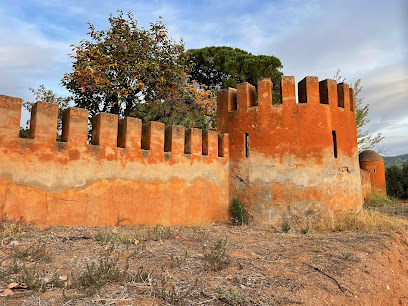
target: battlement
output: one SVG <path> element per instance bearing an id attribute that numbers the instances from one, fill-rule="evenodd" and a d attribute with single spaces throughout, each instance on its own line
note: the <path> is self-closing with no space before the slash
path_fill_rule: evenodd
<path id="1" fill-rule="evenodd" d="M 293 76 L 283 76 L 281 80 L 281 103 L 273 105 L 273 85 L 270 79 L 262 79 L 258 81 L 257 104 L 255 87 L 248 83 L 238 84 L 237 89 L 228 88 L 217 93 L 217 131 L 228 133 L 234 147 L 232 151 L 234 158 L 243 158 L 246 154 L 244 148 L 250 147 L 251 152 L 257 152 L 269 155 L 283 156 L 285 152 L 298 156 L 313 155 L 319 157 L 325 148 L 335 147 L 335 155 L 341 154 L 354 155 L 358 144 L 353 140 L 356 136 L 354 94 L 347 84 L 343 83 L 337 84 L 335 80 L 328 79 L 319 82 L 317 77 L 306 77 L 298 83 L 298 103 L 296 99 L 295 80 Z M 249 143 L 245 144 L 243 135 L 247 135 Z"/>
<path id="2" fill-rule="evenodd" d="M 317 77 L 306 77 L 298 83 L 298 103 L 296 103 L 295 84 L 295 80 L 293 76 L 283 76 L 281 80 L 281 103 L 273 104 L 272 97 L 272 91 L 273 85 L 270 79 L 262 79 L 258 81 L 258 102 L 256 105 L 256 96 L 255 87 L 248 83 L 241 83 L 237 85 L 237 89 L 228 88 L 218 92 L 218 113 L 221 117 L 225 113 L 250 111 L 257 110 L 266 112 L 270 110 L 284 108 L 292 109 L 297 104 L 315 106 L 320 104 L 325 105 L 330 105 L 332 109 L 347 110 L 354 113 L 355 105 L 353 89 L 349 88 L 348 84 L 344 83 L 337 84 L 336 80 L 327 79 L 319 82 Z"/>
<path id="3" fill-rule="evenodd" d="M 181 126 L 167 126 L 159 122 L 149 122 L 144 124 L 137 118 L 120 119 L 114 114 L 101 113 L 92 118 L 92 137 L 88 144 L 88 110 L 73 107 L 63 111 L 61 140 L 57 142 L 58 106 L 38 101 L 32 108 L 29 134 L 29 138 L 19 138 L 22 99 L 0 96 L 0 215 L 17 220 L 22 218 L 28 222 L 43 224 L 103 226 L 116 224 L 120 219 L 129 224 L 178 224 L 191 225 L 224 220 L 228 219 L 229 188 L 228 184 L 229 154 L 229 139 L 227 134 L 197 129 L 186 129 Z"/>
<path id="4" fill-rule="evenodd" d="M 198 161 L 213 162 L 217 161 L 225 164 L 228 160 L 228 134 L 218 134 L 213 131 L 203 131 L 199 129 L 186 129 L 181 126 L 166 126 L 159 122 L 149 122 L 143 125 L 140 119 L 130 117 L 118 120 L 118 116 L 106 113 L 101 113 L 92 118 L 92 135 L 90 144 L 87 144 L 88 126 L 88 110 L 72 107 L 64 111 L 62 119 L 62 130 L 61 141 L 57 141 L 58 105 L 38 101 L 32 108 L 29 133 L 29 139 L 22 139 L 18 137 L 21 111 L 21 99 L 4 96 L 0 96 L 0 146 L 6 146 L 11 142 L 17 141 L 23 147 L 30 145 L 34 148 L 38 146 L 61 152 L 65 150 L 83 152 L 87 151 L 100 154 L 100 158 L 109 160 L 120 159 L 138 160 L 150 163 L 158 163 L 167 161 L 174 162 L 187 159 L 193 162 Z"/>

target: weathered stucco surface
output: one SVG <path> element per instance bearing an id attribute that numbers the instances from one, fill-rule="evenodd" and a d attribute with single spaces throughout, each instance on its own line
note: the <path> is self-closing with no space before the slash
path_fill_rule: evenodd
<path id="1" fill-rule="evenodd" d="M 186 138 L 184 127 L 173 126 L 166 129 L 162 123 L 152 122 L 143 127 L 138 119 L 128 118 L 120 122 L 118 135 L 118 118 L 109 114 L 101 114 L 94 118 L 92 144 L 87 144 L 87 112 L 82 109 L 71 108 L 64 116 L 62 142 L 56 141 L 57 120 L 58 108 L 54 105 L 38 102 L 32 112 L 30 135 L 33 139 L 18 139 L 21 104 L 20 99 L 0 96 L 0 214 L 12 219 L 22 218 L 26 221 L 39 224 L 80 225 L 100 226 L 114 224 L 119 220 L 126 224 L 182 224 L 191 225 L 228 219 L 228 137 L 214 132 L 203 132 L 197 129 L 188 130 Z"/>
<path id="2" fill-rule="evenodd" d="M 247 83 L 239 84 L 237 88 L 219 91 L 217 98 L 217 133 L 175 126 L 165 127 L 163 123 L 153 122 L 142 125 L 140 120 L 133 118 L 120 120 L 114 115 L 102 113 L 92 119 L 92 144 L 87 144 L 88 111 L 72 107 L 64 112 L 61 141 L 56 141 L 58 106 L 39 102 L 32 109 L 30 139 L 18 138 L 21 107 L 21 99 L 0 96 L 0 214 L 13 219 L 23 218 L 30 223 L 99 226 L 114 224 L 119 220 L 128 224 L 183 224 L 188 225 L 227 220 L 229 202 L 234 198 L 240 198 L 248 206 L 256 223 L 277 224 L 288 209 L 321 209 L 359 211 L 370 181 L 359 166 L 353 91 L 345 83 L 338 84 L 333 80 L 318 81 L 317 77 L 307 77 L 298 84 L 299 100 L 296 104 L 294 77 L 283 77 L 281 85 L 282 104 L 272 104 L 272 82 L 268 79 L 259 80 L 256 100 L 255 87 Z M 362 180 L 365 188 L 362 192 Z"/>
<path id="3" fill-rule="evenodd" d="M 220 132 L 228 133 L 230 138 L 230 198 L 238 197 L 244 200 L 250 208 L 257 223 L 275 223 L 279 221 L 282 214 L 290 207 L 358 211 L 362 208 L 360 173 L 357 152 L 357 142 L 353 94 L 346 84 L 338 84 L 333 80 L 326 80 L 319 83 L 316 77 L 308 77 L 299 83 L 299 104 L 295 98 L 295 83 L 293 77 L 282 77 L 282 104 L 272 104 L 272 82 L 268 79 L 260 80 L 258 84 L 258 104 L 255 103 L 255 88 L 247 83 L 239 84 L 237 90 L 231 89 L 224 90 L 218 93 L 217 127 Z"/>
<path id="4" fill-rule="evenodd" d="M 371 192 L 372 185 L 371 187 L 370 173 L 369 172 L 362 169 L 360 169 L 361 182 L 362 194 L 362 199 L 364 202 L 364 200 Z"/>

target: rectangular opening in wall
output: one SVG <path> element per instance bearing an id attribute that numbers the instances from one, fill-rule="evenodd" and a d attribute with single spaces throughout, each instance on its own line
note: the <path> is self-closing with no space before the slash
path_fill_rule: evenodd
<path id="1" fill-rule="evenodd" d="M 208 143 L 209 138 L 208 135 L 208 131 L 202 131 L 202 155 L 208 155 L 209 148 Z"/>
<path id="2" fill-rule="evenodd" d="M 218 156 L 220 157 L 224 157 L 224 135 L 222 134 L 218 134 Z"/>
<path id="3" fill-rule="evenodd" d="M 233 111 L 237 110 L 237 95 L 236 90 L 231 92 L 231 96 L 228 101 L 228 111 Z"/>
<path id="4" fill-rule="evenodd" d="M 249 102 L 250 100 L 250 104 L 249 107 L 256 106 L 260 105 L 259 104 L 258 97 L 258 92 L 256 86 L 254 89 L 254 93 L 255 97 L 252 101 L 250 98 Z"/>
<path id="5" fill-rule="evenodd" d="M 338 157 L 337 150 L 337 140 L 336 131 L 332 131 L 333 147 L 334 157 L 336 158 Z"/>
<path id="6" fill-rule="evenodd" d="M 248 157 L 249 157 L 249 134 L 247 133 L 245 133 L 245 156 Z"/>
<path id="7" fill-rule="evenodd" d="M 375 168 L 373 169 L 374 173 L 376 173 L 376 169 Z"/>
<path id="8" fill-rule="evenodd" d="M 190 128 L 185 131 L 185 136 L 184 153 L 187 154 L 191 154 L 191 136 L 192 132 L 191 128 Z"/>
<path id="9" fill-rule="evenodd" d="M 279 84 L 279 88 L 278 86 L 277 90 L 274 90 L 273 83 L 272 86 L 272 104 L 274 105 L 278 104 L 282 104 L 282 91 L 281 84 Z"/>

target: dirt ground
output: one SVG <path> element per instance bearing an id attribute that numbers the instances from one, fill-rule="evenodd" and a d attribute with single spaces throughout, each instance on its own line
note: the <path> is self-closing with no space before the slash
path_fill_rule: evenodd
<path id="1" fill-rule="evenodd" d="M 8 228 L 10 234 L 4 238 L 0 247 L 0 305 L 163 305 L 170 304 L 193 305 L 283 305 L 301 304 L 310 305 L 408 305 L 408 229 L 390 232 L 376 231 L 364 231 L 325 233 L 284 233 L 282 229 L 265 226 L 234 226 L 227 224 L 212 224 L 198 227 L 133 227 L 121 226 L 105 228 L 24 226 Z"/>

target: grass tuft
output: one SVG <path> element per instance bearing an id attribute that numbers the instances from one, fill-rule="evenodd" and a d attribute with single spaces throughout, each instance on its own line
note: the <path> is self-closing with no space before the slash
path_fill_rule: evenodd
<path id="1" fill-rule="evenodd" d="M 186 298 L 193 293 L 192 292 L 197 285 L 199 279 L 195 279 L 194 283 L 187 286 L 177 286 L 172 282 L 170 277 L 166 274 L 162 276 L 160 281 L 153 282 L 154 295 L 161 298 L 168 303 L 172 305 L 182 305 L 186 304 Z"/>
<path id="2" fill-rule="evenodd" d="M 9 220 L 5 217 L 1 217 L 0 220 L 0 245 L 3 245 L 8 243 L 14 240 L 19 240 L 22 238 L 23 234 L 23 224 L 21 221 L 17 222 L 11 221 Z"/>
<path id="3" fill-rule="evenodd" d="M 110 282 L 119 282 L 124 281 L 128 279 L 128 275 L 117 267 L 117 261 L 108 257 L 101 257 L 95 262 L 88 263 L 85 270 L 78 275 L 71 274 L 71 283 L 68 289 L 78 289 L 83 291 L 83 294 L 76 296 L 68 296 L 63 292 L 64 297 L 68 299 L 81 298 L 87 297 L 91 296 L 95 294 L 105 285 Z"/>
<path id="4" fill-rule="evenodd" d="M 230 264 L 230 256 L 227 254 L 226 249 L 228 242 L 226 237 L 224 240 L 220 239 L 218 239 L 214 246 L 209 250 L 206 250 L 206 249 L 205 245 L 203 248 L 204 258 L 207 262 L 211 269 L 211 270 L 215 271 L 219 271 L 223 269 Z"/>
<path id="5" fill-rule="evenodd" d="M 50 252 L 44 243 L 39 242 L 27 247 L 23 249 L 16 246 L 13 246 L 13 253 L 14 251 L 13 257 L 19 259 L 28 261 L 32 261 L 36 262 L 40 261 L 45 262 L 50 262 L 51 260 L 51 254 Z"/>
<path id="6" fill-rule="evenodd" d="M 100 243 L 105 246 L 114 245 L 115 243 L 119 244 L 128 245 L 132 243 L 133 239 L 127 235 L 125 233 L 123 230 L 119 233 L 106 227 L 105 228 L 98 231 L 94 237 L 94 239 Z"/>
<path id="7" fill-rule="evenodd" d="M 18 282 L 26 285 L 27 289 L 34 290 L 38 292 L 45 292 L 47 288 L 53 287 L 57 287 L 61 288 L 64 287 L 64 282 L 59 279 L 59 274 L 55 272 L 50 278 L 46 277 L 43 273 L 43 269 L 36 265 L 33 267 L 26 267 L 24 264 L 22 271 L 22 273 L 18 281 Z"/>
<path id="8" fill-rule="evenodd" d="M 393 201 L 385 196 L 378 194 L 372 192 L 372 193 L 369 194 L 365 200 L 365 201 L 364 205 L 368 207 L 382 207 L 389 206 L 393 204 Z"/>
<path id="9" fill-rule="evenodd" d="M 240 199 L 236 198 L 234 198 L 231 203 L 229 211 L 233 222 L 236 225 L 241 226 L 249 223 L 249 213 Z"/>
<path id="10" fill-rule="evenodd" d="M 246 296 L 238 292 L 232 291 L 228 289 L 221 288 L 217 288 L 214 290 L 215 292 L 218 300 L 228 305 L 233 305 L 233 306 L 242 304 L 248 300 Z"/>

